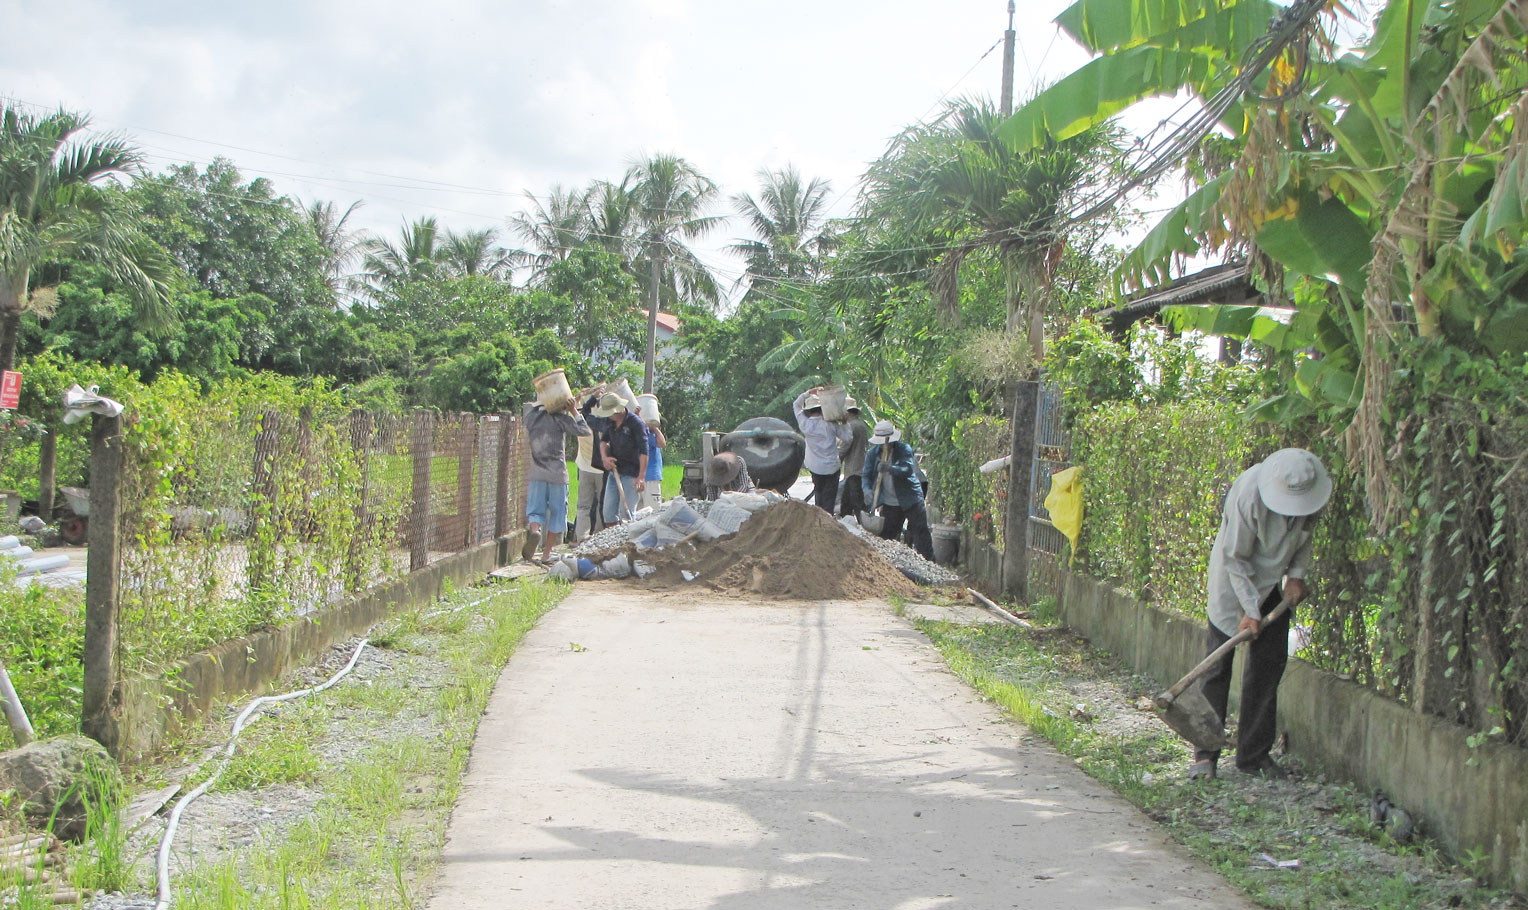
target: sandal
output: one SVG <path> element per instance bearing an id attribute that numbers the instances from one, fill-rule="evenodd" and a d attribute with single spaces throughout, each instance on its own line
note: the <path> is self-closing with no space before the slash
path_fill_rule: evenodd
<path id="1" fill-rule="evenodd" d="M 1217 767 L 1215 762 L 1210 760 L 1200 760 L 1192 763 L 1186 778 L 1191 781 L 1204 780 L 1217 780 Z"/>

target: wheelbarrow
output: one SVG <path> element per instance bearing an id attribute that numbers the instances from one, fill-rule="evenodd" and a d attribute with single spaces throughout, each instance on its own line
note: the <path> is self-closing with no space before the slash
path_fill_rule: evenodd
<path id="1" fill-rule="evenodd" d="M 60 535 L 66 544 L 77 546 L 85 544 L 88 538 L 88 522 L 90 497 L 87 489 L 62 485 L 59 489 L 65 500 L 65 504 L 58 519 L 58 527 Z"/>

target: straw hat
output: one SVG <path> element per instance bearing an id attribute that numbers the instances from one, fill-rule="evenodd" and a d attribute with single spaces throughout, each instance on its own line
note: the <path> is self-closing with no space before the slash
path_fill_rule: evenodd
<path id="1" fill-rule="evenodd" d="M 851 396 L 846 397 L 845 410 L 848 412 L 859 412 L 860 408 L 858 402 Z"/>
<path id="2" fill-rule="evenodd" d="M 1288 516 L 1308 516 L 1320 510 L 1328 501 L 1332 488 L 1332 480 L 1317 456 L 1306 450 L 1298 448 L 1286 448 L 1273 453 L 1258 466 L 1257 485 L 1264 504 L 1273 512 Z"/>
<path id="3" fill-rule="evenodd" d="M 626 410 L 627 403 L 621 396 L 613 392 L 606 392 L 600 398 L 598 405 L 592 409 L 593 416 L 604 418 L 609 418 L 622 411 Z"/>
<path id="4" fill-rule="evenodd" d="M 803 411 L 821 410 L 821 402 L 820 397 L 814 393 L 807 396 L 803 404 Z"/>
<path id="5" fill-rule="evenodd" d="M 712 478 L 718 485 L 729 483 L 738 476 L 742 468 L 742 459 L 737 455 L 730 452 L 722 452 L 712 456 L 708 466 Z"/>
<path id="6" fill-rule="evenodd" d="M 890 421 L 882 420 L 876 423 L 869 441 L 872 444 L 884 444 L 901 440 L 901 434 Z"/>

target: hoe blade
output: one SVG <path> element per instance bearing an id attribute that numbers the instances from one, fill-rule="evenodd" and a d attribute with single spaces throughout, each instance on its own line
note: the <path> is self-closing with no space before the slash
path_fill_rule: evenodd
<path id="1" fill-rule="evenodd" d="M 1198 686 L 1194 686 L 1180 694 L 1169 706 L 1158 711 L 1164 722 L 1196 747 L 1203 750 L 1217 750 L 1225 747 L 1225 738 L 1222 723 Z"/>

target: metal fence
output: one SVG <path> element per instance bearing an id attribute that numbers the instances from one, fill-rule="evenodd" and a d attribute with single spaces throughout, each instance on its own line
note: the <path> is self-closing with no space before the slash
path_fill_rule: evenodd
<path id="1" fill-rule="evenodd" d="M 1040 386 L 1036 409 L 1035 454 L 1030 467 L 1028 548 L 1034 553 L 1054 557 L 1063 553 L 1067 540 L 1052 523 L 1044 501 L 1050 490 L 1050 479 L 1053 474 L 1071 466 L 1070 447 L 1063 419 L 1061 392 L 1057 386 L 1046 382 Z M 1034 565 L 1042 565 L 1044 560 L 1034 560 Z"/>
<path id="2" fill-rule="evenodd" d="M 517 526 L 525 496 L 523 427 L 518 415 L 344 412 L 301 407 L 216 410 L 180 427 L 126 417 L 122 483 L 119 609 L 123 668 L 142 669 L 161 665 L 214 643 L 334 605 L 363 590 L 500 536 Z"/>

